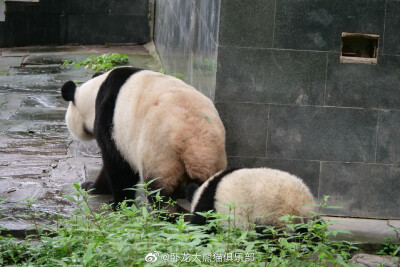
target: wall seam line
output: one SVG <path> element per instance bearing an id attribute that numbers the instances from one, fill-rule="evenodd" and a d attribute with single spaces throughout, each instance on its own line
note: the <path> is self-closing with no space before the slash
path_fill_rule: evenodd
<path id="1" fill-rule="evenodd" d="M 323 99 L 324 97 L 323 102 L 323 106 L 326 106 L 326 101 L 327 85 L 328 73 L 329 57 L 329 52 L 327 52 L 326 59 L 326 64 L 325 81 L 324 94 Z"/>
<path id="2" fill-rule="evenodd" d="M 376 131 L 375 147 L 375 163 L 377 163 L 377 157 L 378 141 L 379 127 L 379 123 L 381 116 L 381 112 L 378 112 L 377 120 Z"/>
<path id="3" fill-rule="evenodd" d="M 267 125 L 266 140 L 266 144 L 265 148 L 266 148 L 265 156 L 268 160 L 268 144 L 269 128 L 270 116 L 271 104 L 268 105 L 267 121 Z"/>
<path id="4" fill-rule="evenodd" d="M 386 0 L 385 3 L 384 19 L 383 29 L 382 44 L 382 54 L 384 54 L 384 46 L 385 42 L 384 44 L 385 38 L 386 24 L 387 8 L 388 0 Z"/>
<path id="5" fill-rule="evenodd" d="M 275 0 L 274 9 L 274 22 L 273 26 L 272 41 L 272 48 L 276 47 L 275 46 L 275 36 L 276 20 L 276 12 L 277 0 Z"/>

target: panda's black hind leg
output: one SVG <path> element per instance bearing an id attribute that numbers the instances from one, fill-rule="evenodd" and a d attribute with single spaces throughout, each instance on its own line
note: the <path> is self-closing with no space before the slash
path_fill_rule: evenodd
<path id="1" fill-rule="evenodd" d="M 118 158 L 117 160 L 108 158 L 103 156 L 103 161 L 104 171 L 106 172 L 106 176 L 110 185 L 111 192 L 113 195 L 113 199 L 110 203 L 115 209 L 118 205 L 120 203 L 125 200 L 135 200 L 135 190 L 132 190 L 139 180 L 139 175 L 136 171 L 132 170 L 131 166 L 122 158 Z"/>
<path id="2" fill-rule="evenodd" d="M 95 182 L 88 181 L 81 184 L 81 188 L 87 191 L 91 190 L 92 189 L 91 193 L 96 194 L 111 194 L 110 184 L 109 183 L 105 169 L 103 166 Z"/>

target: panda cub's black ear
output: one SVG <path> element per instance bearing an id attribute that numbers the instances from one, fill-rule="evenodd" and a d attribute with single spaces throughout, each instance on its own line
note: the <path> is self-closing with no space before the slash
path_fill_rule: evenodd
<path id="1" fill-rule="evenodd" d="M 74 101 L 74 99 L 76 88 L 76 84 L 72 81 L 68 81 L 62 86 L 61 90 L 62 98 L 66 101 Z"/>

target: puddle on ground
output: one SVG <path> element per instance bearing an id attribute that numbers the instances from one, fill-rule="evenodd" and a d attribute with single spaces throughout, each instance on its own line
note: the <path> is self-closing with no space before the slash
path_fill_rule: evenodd
<path id="1" fill-rule="evenodd" d="M 48 74 L 44 75 L 32 75 L 10 76 L 0 76 L 0 92 L 7 93 L 23 93 L 30 94 L 34 95 L 38 93 L 60 93 L 60 89 L 62 85 L 62 82 L 55 82 L 53 76 Z"/>
<path id="2" fill-rule="evenodd" d="M 2 169 L 0 177 L 0 185 L 5 189 L 7 193 L 13 193 L 20 187 L 8 187 L 7 184 L 2 184 L 1 180 L 15 180 L 13 181 L 22 180 L 30 180 L 28 181 L 36 180 L 40 180 L 46 178 L 50 178 L 51 174 L 51 169 L 49 166 L 51 159 L 46 158 L 32 159 L 32 156 L 28 157 L 14 155 L 10 156 L 13 157 L 13 161 L 1 162 L 0 160 L 0 165 Z M 0 194 L 0 198 L 2 197 Z"/>
<path id="3" fill-rule="evenodd" d="M 3 155 L 8 154 L 18 154 L 36 156 L 43 156 L 45 155 L 50 156 L 65 155 L 69 142 L 64 140 L 40 140 L 22 139 L 18 140 L 14 139 L 10 139 L 12 140 L 1 141 L 0 146 L 0 151 Z"/>
<path id="4" fill-rule="evenodd" d="M 64 63 L 64 61 L 74 62 L 77 61 L 83 61 L 93 54 L 61 54 L 57 55 L 45 53 L 41 54 L 36 54 L 25 57 L 22 63 L 22 65 L 26 66 L 27 65 L 52 65 L 56 64 L 60 65 Z"/>
<path id="5" fill-rule="evenodd" d="M 25 75 L 34 75 L 47 74 L 51 74 L 58 73 L 62 71 L 60 67 L 60 65 L 47 65 L 43 66 L 39 65 L 31 65 L 33 66 L 18 67 L 14 67 L 10 68 L 8 75 L 10 76 Z"/>
<path id="6" fill-rule="evenodd" d="M 21 106 L 24 107 L 24 106 L 28 107 L 41 108 L 52 109 L 61 107 L 65 109 L 67 108 L 68 104 L 67 102 L 62 99 L 61 94 L 59 95 L 41 95 L 29 96 L 22 101 Z"/>
<path id="7" fill-rule="evenodd" d="M 45 109 L 35 108 L 25 107 L 20 109 L 9 119 L 14 120 L 27 120 L 48 121 L 63 121 L 65 117 L 66 110 L 65 108 L 53 109 Z"/>

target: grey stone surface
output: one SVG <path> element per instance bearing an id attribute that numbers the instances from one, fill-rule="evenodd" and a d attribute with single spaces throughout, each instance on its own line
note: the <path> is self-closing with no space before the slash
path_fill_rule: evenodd
<path id="1" fill-rule="evenodd" d="M 55 16 L 52 14 L 45 14 L 38 12 L 30 12 L 19 9 L 13 10 L 8 8 L 9 4 L 7 2 L 7 17 L 5 23 L 4 40 L 5 46 L 25 46 L 30 44 L 33 45 L 60 44 L 60 20 L 59 16 Z M 31 26 L 35 24 L 35 28 Z M 47 26 L 52 24 L 52 27 Z"/>
<path id="2" fill-rule="evenodd" d="M 386 238 L 391 237 L 393 243 L 400 243 L 400 240 L 397 239 L 397 235 L 396 230 L 400 228 L 400 220 L 390 220 L 384 219 L 378 220 L 370 219 L 354 218 L 334 217 L 324 216 L 323 219 L 333 224 L 327 228 L 330 230 L 334 230 L 343 229 L 348 230 L 351 234 L 345 233 L 340 233 L 336 236 L 331 236 L 331 239 L 336 240 L 346 240 L 350 242 L 355 242 L 363 244 L 369 243 L 370 244 L 379 244 L 379 248 L 384 242 L 387 242 Z"/>
<path id="3" fill-rule="evenodd" d="M 220 15 L 219 44 L 222 46 L 258 47 L 272 47 L 273 41 L 275 1 L 265 0 L 222 0 Z"/>
<path id="4" fill-rule="evenodd" d="M 330 106 L 357 107 L 369 108 L 400 109 L 400 92 L 398 89 L 400 82 L 400 78 L 398 74 L 400 70 L 400 58 L 396 56 L 379 55 L 377 65 L 355 64 L 344 64 L 339 62 L 339 53 L 330 53 L 327 74 L 326 99 L 326 104 Z"/>
<path id="5" fill-rule="evenodd" d="M 218 53 L 218 73 L 217 82 L 216 101 L 252 102 L 306 105 L 323 105 L 326 70 L 327 54 L 323 53 L 304 51 L 288 51 L 264 49 L 251 49 L 227 47 L 220 47 Z"/>
<path id="6" fill-rule="evenodd" d="M 370 110 L 315 107 L 310 106 L 304 107 L 271 105 L 269 117 L 268 134 L 268 148 L 267 155 L 269 158 L 284 159 L 299 159 L 318 160 L 341 161 L 373 162 L 375 158 L 376 131 L 378 115 L 377 111 Z"/>
<path id="7" fill-rule="evenodd" d="M 399 265 L 399 258 L 397 257 L 382 256 L 367 254 L 361 254 L 363 253 L 353 256 L 352 259 L 348 262 L 351 264 L 356 264 L 357 266 L 376 267 L 374 266 L 391 267 L 398 267 Z"/>
<path id="8" fill-rule="evenodd" d="M 384 28 L 385 8 L 385 0 L 358 0 L 348 1 L 344 0 L 334 1 L 324 1 L 285 0 L 276 2 L 276 10 L 274 40 L 274 48 L 297 49 L 315 50 L 324 51 L 334 51 L 339 52 L 341 45 L 341 32 L 347 32 L 378 34 L 383 37 Z"/>
<path id="9" fill-rule="evenodd" d="M 90 1 L 70 0 L 66 1 L 54 0 L 46 1 L 46 4 L 41 8 L 43 8 L 49 11 L 59 10 L 63 10 L 70 14 L 90 14 L 115 15 L 128 15 L 126 14 L 135 15 L 142 15 L 148 13 L 149 1 L 145 0 L 128 1 L 112 0 L 102 0 Z"/>
<path id="10" fill-rule="evenodd" d="M 30 66 L 52 65 L 57 64 L 59 68 L 60 64 L 62 64 L 64 60 L 69 60 L 82 61 L 86 59 L 87 57 L 91 55 L 91 54 L 78 55 L 74 54 L 75 55 L 57 54 L 46 54 L 36 53 L 34 54 L 25 56 L 21 64 L 22 67 L 29 66 Z"/>
<path id="11" fill-rule="evenodd" d="M 316 161 L 294 160 L 278 160 L 263 158 L 232 157 L 228 157 L 228 168 L 251 168 L 266 167 L 286 171 L 297 176 L 301 178 L 310 189 L 313 195 L 316 200 L 318 199 L 319 179 L 320 166 L 320 162 Z"/>
<path id="12" fill-rule="evenodd" d="M 5 37 L 4 39 L 5 33 L 5 23 L 4 21 L 0 21 L 0 47 L 6 46 L 5 45 Z"/>
<path id="13" fill-rule="evenodd" d="M 104 48 L 89 46 L 81 47 L 52 48 L 46 52 L 46 48 L 31 47 L 27 48 L 3 50 L 1 54 L 16 55 L 21 57 L 11 58 L 0 57 L 0 69 L 9 70 L 7 76 L 0 75 L 0 198 L 5 201 L 0 204 L 0 226 L 8 228 L 7 232 L 1 232 L 22 236 L 26 233 L 32 233 L 33 221 L 20 216 L 30 212 L 39 212 L 43 214 L 35 221 L 46 226 L 53 223 L 51 216 L 57 214 L 67 217 L 75 205 L 63 196 L 74 192 L 72 188 L 73 184 L 95 179 L 101 167 L 101 156 L 95 141 L 89 142 L 83 142 L 73 141 L 65 124 L 65 115 L 67 103 L 61 99 L 60 89 L 64 82 L 71 80 L 87 81 L 94 72 L 82 67 L 76 68 L 59 69 L 59 65 L 64 58 L 81 60 L 83 55 L 98 54 L 104 52 L 132 52 L 129 56 L 132 65 L 158 71 L 160 67 L 151 56 L 145 54 L 145 50 L 141 48 L 123 46 Z M 110 196 L 100 196 L 90 200 L 91 205 L 96 208 L 110 200 Z M 58 72 L 52 72 L 50 67 L 58 61 Z M 27 201 L 35 201 L 31 208 L 26 205 Z M 27 69 L 35 68 L 41 71 L 30 71 L 27 75 Z M 25 57 L 24 63 L 21 68 L 22 58 Z"/>
<path id="14" fill-rule="evenodd" d="M 387 3 L 386 14 L 385 27 L 385 31 L 383 49 L 382 48 L 384 54 L 400 55 L 400 31 L 398 26 L 400 22 L 400 18 L 398 15 L 400 11 L 400 3 L 395 0 L 388 0 Z"/>
<path id="15" fill-rule="evenodd" d="M 328 210 L 329 214 L 358 216 L 362 217 L 389 218 L 400 218 L 400 211 L 399 207 L 400 199 L 400 165 L 394 165 L 373 164 L 357 163 L 348 163 L 322 162 L 321 168 L 320 187 L 320 197 L 324 195 L 330 196 L 330 202 L 342 207 L 342 209 L 334 210 Z"/>
<path id="16" fill-rule="evenodd" d="M 96 44 L 107 43 L 130 43 L 143 44 L 151 41 L 148 35 L 149 29 L 148 15 L 147 14 L 139 16 L 125 15 L 111 15 L 105 16 L 100 14 L 92 15 L 88 15 L 68 15 L 68 25 L 67 29 L 68 35 L 68 41 L 71 43 Z M 101 31 L 96 31 L 93 29 L 101 29 Z"/>
<path id="17" fill-rule="evenodd" d="M 5 19 L 5 12 L 4 14 L 5 10 L 5 4 L 4 0 L 0 0 L 0 22 L 4 21 Z"/>
<path id="18" fill-rule="evenodd" d="M 20 66 L 22 62 L 23 58 L 21 57 L 3 57 L 2 60 L 2 64 L 0 64 L 0 75 L 7 75 L 8 72 L 10 68 L 10 66 Z"/>
<path id="19" fill-rule="evenodd" d="M 399 136 L 400 124 L 400 111 L 394 110 L 388 111 L 381 111 L 380 113 L 378 125 L 378 133 L 376 161 L 380 163 L 391 163 L 400 164 L 400 144 L 398 136 Z"/>
<path id="20" fill-rule="evenodd" d="M 121 43 L 130 43 L 143 44 L 150 41 L 150 24 L 149 20 L 150 9 L 148 0 L 136 0 L 132 1 L 116 0 L 109 1 L 101 0 L 89 0 L 85 1 L 67 0 L 44 0 L 33 3 L 29 3 L 14 1 L 8 1 L 6 4 L 7 17 L 4 25 L 4 38 L 0 38 L 0 42 L 7 46 L 46 45 L 51 44 L 55 45 L 75 43 L 88 44 Z"/>
<path id="21" fill-rule="evenodd" d="M 269 106 L 262 104 L 232 103 L 226 102 L 217 102 L 216 105 L 226 130 L 226 148 L 228 156 L 252 156 L 261 157 L 265 156 L 268 115 Z"/>
<path id="22" fill-rule="evenodd" d="M 231 162 L 244 166 L 266 165 L 312 176 L 310 186 L 316 195 L 322 196 L 321 185 L 316 182 L 322 174 L 314 166 L 326 161 L 339 164 L 345 162 L 358 163 L 376 163 L 377 168 L 387 168 L 388 164 L 398 164 L 397 111 L 399 107 L 400 91 L 398 46 L 398 3 L 394 0 L 312 1 L 296 0 L 273 1 L 267 0 L 242 1 L 234 0 L 208 1 L 194 0 L 190 1 L 178 0 L 166 1 L 158 0 L 157 6 L 155 38 L 157 47 L 167 72 L 182 73 L 185 80 L 207 94 L 213 99 L 214 93 L 216 102 L 227 129 L 227 151 Z M 377 65 L 345 64 L 339 62 L 342 32 L 373 34 L 379 34 Z M 384 194 L 384 190 L 377 190 L 371 199 L 364 198 L 366 207 Z M 356 210 L 356 216 L 371 216 L 370 210 Z M 342 201 L 354 201 L 351 194 L 343 194 Z M 398 215 L 398 208 L 389 205 L 393 211 L 390 216 Z M 271 110 L 265 118 L 265 111 L 270 104 Z M 388 207 L 385 214 L 391 214 Z M 300 165 L 305 162 L 304 170 Z M 216 64 L 216 72 L 212 72 Z"/>

